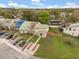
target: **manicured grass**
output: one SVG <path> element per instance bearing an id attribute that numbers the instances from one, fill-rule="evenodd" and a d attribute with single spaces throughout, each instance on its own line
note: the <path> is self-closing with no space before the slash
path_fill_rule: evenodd
<path id="1" fill-rule="evenodd" d="M 75 37 L 72 37 L 68 35 L 60 33 L 61 34 L 65 37 L 59 36 L 61 35 L 57 36 L 48 36 L 48 38 L 44 39 L 43 37 L 39 42 L 40 46 L 38 50 L 35 54 L 36 56 L 46 59 L 79 59 L 79 48 L 77 47 L 73 47 L 69 45 L 68 45 L 62 40 L 65 38 L 71 37 L 71 40 L 73 38 L 77 41 L 79 40 Z M 55 29 L 55 31 L 56 31 L 56 30 Z M 57 30 L 57 32 L 58 32 L 58 31 Z"/>

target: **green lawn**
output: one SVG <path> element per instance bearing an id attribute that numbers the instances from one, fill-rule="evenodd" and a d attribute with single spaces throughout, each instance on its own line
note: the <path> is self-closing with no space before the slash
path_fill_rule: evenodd
<path id="1" fill-rule="evenodd" d="M 35 52 L 35 56 L 36 56 L 46 59 L 79 59 L 79 45 L 78 47 L 79 43 L 79 39 L 75 37 L 73 37 L 69 35 L 67 35 L 61 32 L 57 29 L 52 29 L 48 31 L 52 32 L 58 34 L 58 35 L 49 36 L 48 34 L 47 38 L 41 38 L 41 40 L 39 42 L 40 46 L 36 53 Z M 24 34 L 19 34 L 24 38 L 22 39 L 26 40 L 32 35 Z M 35 36 L 29 41 L 34 42 L 36 41 L 38 37 L 36 36 Z M 67 44 L 66 45 L 66 41 L 65 43 L 64 40 L 68 41 L 72 43 L 73 43 L 73 44 L 69 44 L 71 45 Z M 13 31 L 13 33 L 16 33 L 16 31 Z M 78 43 L 76 44 L 74 44 L 75 41 L 76 42 Z M 60 35 L 61 34 L 63 35 Z M 76 48 L 76 46 L 77 46 L 77 47 Z"/>
<path id="2" fill-rule="evenodd" d="M 38 50 L 35 55 L 42 58 L 47 59 L 79 59 L 79 48 L 77 47 L 73 47 L 70 45 L 66 44 L 63 40 L 63 39 L 71 37 L 69 38 L 74 39 L 76 40 L 74 41 L 79 41 L 78 38 L 73 37 L 65 34 L 63 34 L 63 37 L 59 35 L 60 36 L 50 36 L 46 39 L 44 39 L 42 38 L 39 42 L 40 46 Z M 60 34 L 62 34 L 61 32 Z M 55 31 L 56 31 L 56 30 L 55 29 Z M 57 30 L 57 32 L 58 32 L 58 31 Z"/>

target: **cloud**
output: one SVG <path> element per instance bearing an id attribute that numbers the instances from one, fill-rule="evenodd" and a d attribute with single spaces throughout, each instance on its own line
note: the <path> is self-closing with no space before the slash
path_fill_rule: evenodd
<path id="1" fill-rule="evenodd" d="M 6 8 L 8 7 L 4 4 L 1 4 L 0 2 L 0 7 L 2 8 Z"/>
<path id="2" fill-rule="evenodd" d="M 32 5 L 34 6 L 30 6 L 21 4 L 16 3 L 12 1 L 9 1 L 8 3 L 8 7 L 15 8 L 41 8 L 44 4 L 39 1 L 41 0 L 32 0 Z"/>
<path id="3" fill-rule="evenodd" d="M 28 5 L 24 5 L 12 2 L 9 2 L 8 5 L 8 7 L 15 8 L 29 8 L 29 6 Z"/>
<path id="4" fill-rule="evenodd" d="M 49 8 L 47 9 L 56 8 L 79 8 L 79 5 L 75 4 L 77 3 L 64 3 L 66 4 L 62 6 L 56 5 L 58 4 L 52 5 L 47 5 L 47 6 L 43 3 L 39 1 L 41 0 L 32 0 L 33 5 L 32 6 L 21 4 L 16 3 L 12 1 L 9 1 L 7 5 L 3 4 L 0 3 L 0 7 L 3 8 L 35 8 L 33 9 L 38 8 Z"/>
<path id="5" fill-rule="evenodd" d="M 76 3 L 66 3 L 66 5 L 64 6 L 61 7 L 63 8 L 79 8 L 79 4 L 78 6 Z"/>
<path id="6" fill-rule="evenodd" d="M 41 7 L 45 5 L 42 3 L 32 3 L 33 6 Z"/>
<path id="7" fill-rule="evenodd" d="M 40 3 L 40 0 L 32 0 L 33 3 Z"/>
<path id="8" fill-rule="evenodd" d="M 19 5 L 18 4 L 19 8 L 29 8 L 29 6 L 27 5 Z"/>
<path id="9" fill-rule="evenodd" d="M 55 5 L 51 5 L 45 7 L 47 8 L 79 8 L 79 5 L 75 4 L 77 3 L 67 3 L 63 6 Z"/>
<path id="10" fill-rule="evenodd" d="M 10 2 L 12 3 L 8 3 L 8 6 L 11 7 L 18 7 L 18 4 L 16 3 Z"/>
<path id="11" fill-rule="evenodd" d="M 28 5 L 24 5 L 16 3 L 8 3 L 7 5 L 3 4 L 0 3 L 0 8 L 29 8 L 29 6 Z"/>
<path id="12" fill-rule="evenodd" d="M 42 0 L 32 0 L 32 5 L 39 7 L 39 6 L 43 6 L 45 4 L 40 1 Z"/>
<path id="13" fill-rule="evenodd" d="M 50 6 L 46 6 L 46 8 L 58 8 L 60 6 L 56 5 L 48 5 Z"/>

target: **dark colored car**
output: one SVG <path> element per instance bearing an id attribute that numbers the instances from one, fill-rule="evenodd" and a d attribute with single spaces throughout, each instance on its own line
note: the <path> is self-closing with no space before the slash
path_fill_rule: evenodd
<path id="1" fill-rule="evenodd" d="M 22 47 L 27 43 L 24 41 L 20 43 L 19 46 Z"/>
<path id="2" fill-rule="evenodd" d="M 9 33 L 5 33 L 2 37 L 3 38 L 9 35 Z"/>
<path id="3" fill-rule="evenodd" d="M 20 39 L 16 41 L 13 45 L 15 45 L 20 41 L 22 40 Z"/>
<path id="4" fill-rule="evenodd" d="M 6 33 L 7 32 L 0 32 L 0 36 Z"/>
<path id="5" fill-rule="evenodd" d="M 10 36 L 6 37 L 6 39 L 10 39 L 14 36 L 12 35 L 8 35 Z"/>

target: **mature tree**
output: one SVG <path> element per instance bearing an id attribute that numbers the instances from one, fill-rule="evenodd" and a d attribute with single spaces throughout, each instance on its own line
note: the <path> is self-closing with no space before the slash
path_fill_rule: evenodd
<path id="1" fill-rule="evenodd" d="M 50 18 L 50 16 L 49 12 L 45 11 L 39 11 L 37 14 L 38 20 L 39 22 L 47 24 Z"/>
<path id="2" fill-rule="evenodd" d="M 28 10 L 24 10 L 23 13 L 23 15 L 22 15 L 24 19 L 28 20 L 29 21 L 33 19 L 31 19 L 32 13 L 32 11 Z"/>

